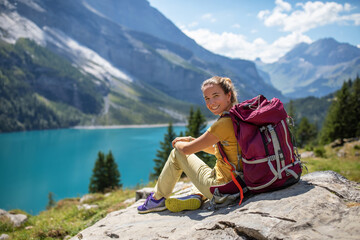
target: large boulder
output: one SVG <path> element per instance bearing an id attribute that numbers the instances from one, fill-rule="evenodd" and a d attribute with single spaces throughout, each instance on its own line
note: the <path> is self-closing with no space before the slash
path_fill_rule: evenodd
<path id="1" fill-rule="evenodd" d="M 28 217 L 24 214 L 14 214 L 6 211 L 2 209 L 0 209 L 0 217 L 7 218 L 8 218 L 15 227 L 19 227 L 24 223 L 27 221 Z"/>
<path id="2" fill-rule="evenodd" d="M 255 195 L 244 200 L 240 207 L 236 204 L 213 211 L 208 209 L 209 203 L 204 203 L 201 209 L 194 211 L 185 211 L 177 213 L 173 213 L 167 210 L 160 213 L 138 214 L 136 208 L 145 201 L 139 200 L 128 208 L 110 213 L 103 219 L 78 234 L 87 240 L 112 238 L 127 239 L 252 239 L 357 239 L 360 235 L 360 198 L 359 183 L 349 181 L 337 173 L 330 171 L 325 172 L 317 172 L 305 175 L 298 183 L 286 189 L 273 192 Z M 79 239 L 75 236 L 73 240 Z"/>

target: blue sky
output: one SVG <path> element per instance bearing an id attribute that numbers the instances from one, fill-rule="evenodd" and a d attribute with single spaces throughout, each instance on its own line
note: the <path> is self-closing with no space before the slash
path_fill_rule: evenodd
<path id="1" fill-rule="evenodd" d="M 169 0 L 148 0 L 151 6 L 156 8 L 182 30 L 186 34 L 208 50 L 228 57 L 252 60 L 259 57 L 265 62 L 274 62 L 300 42 L 310 43 L 322 38 L 332 37 L 340 42 L 345 42 L 360 47 L 360 0 L 313 1 L 267 0 Z"/>

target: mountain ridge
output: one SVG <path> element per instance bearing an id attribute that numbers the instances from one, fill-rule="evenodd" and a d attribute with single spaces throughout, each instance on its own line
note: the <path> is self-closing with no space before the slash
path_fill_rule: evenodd
<path id="1" fill-rule="evenodd" d="M 290 98 L 301 98 L 310 96 L 321 97 L 336 91 L 341 87 L 343 82 L 349 79 L 353 79 L 360 74 L 360 49 L 347 43 L 340 43 L 332 38 L 324 38 L 316 41 L 310 44 L 304 43 L 300 43 L 276 62 L 269 64 L 265 64 L 258 61 L 256 62 L 259 69 L 266 72 L 270 75 L 271 81 L 274 86 L 283 92 L 284 95 Z"/>

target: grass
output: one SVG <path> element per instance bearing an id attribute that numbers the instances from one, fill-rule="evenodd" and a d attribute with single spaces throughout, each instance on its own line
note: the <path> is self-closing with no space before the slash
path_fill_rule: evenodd
<path id="1" fill-rule="evenodd" d="M 28 221 L 22 226 L 18 228 L 12 227 L 9 223 L 8 219 L 0 219 L 0 234 L 5 233 L 9 235 L 11 239 L 27 240 L 30 239 L 63 239 L 67 236 L 73 236 L 82 230 L 92 225 L 99 220 L 105 217 L 108 213 L 125 208 L 128 206 L 124 201 L 135 196 L 136 189 L 127 189 L 125 190 L 119 190 L 111 192 L 108 197 L 102 194 L 94 194 L 95 198 L 85 203 L 88 204 L 96 204 L 100 207 L 87 210 L 79 210 L 80 200 L 79 198 L 65 199 L 59 201 L 56 206 L 48 210 L 42 212 L 38 215 L 34 216 L 28 214 Z"/>
<path id="2" fill-rule="evenodd" d="M 323 157 L 318 157 L 302 159 L 308 169 L 309 172 L 321 171 L 330 170 L 337 172 L 344 176 L 348 179 L 353 181 L 360 182 L 360 141 L 355 142 L 347 143 L 344 146 L 333 148 L 328 145 L 324 146 L 323 150 L 320 148 L 315 148 L 314 151 L 315 155 Z M 306 170 L 302 173 L 306 175 Z"/>
<path id="3" fill-rule="evenodd" d="M 117 190 L 112 192 L 108 195 L 98 194 L 92 194 L 93 198 L 84 203 L 91 204 L 95 204 L 100 207 L 87 210 L 79 210 L 80 200 L 79 198 L 64 199 L 57 202 L 56 206 L 48 210 L 42 212 L 38 215 L 33 216 L 28 214 L 28 221 L 22 226 L 17 228 L 12 226 L 8 219 L 4 217 L 0 217 L 0 234 L 5 233 L 9 235 L 11 239 L 17 239 L 21 240 L 30 239 L 63 239 L 67 236 L 74 236 L 84 229 L 92 225 L 99 220 L 105 217 L 108 213 L 125 208 L 130 204 L 123 203 L 126 200 L 135 197 L 136 189 L 127 189 L 123 190 Z M 316 157 L 303 159 L 309 171 L 309 172 L 331 170 L 339 173 L 350 180 L 360 182 L 360 141 L 356 142 L 348 143 L 341 147 L 333 148 L 326 146 L 319 150 L 323 157 Z M 20 210 L 13 210 L 10 212 L 27 214 Z M 344 153 L 345 157 L 338 156 L 339 151 Z M 155 183 L 153 182 L 147 186 L 154 187 Z M 143 187 L 142 185 L 136 188 Z M 305 170 L 303 174 L 307 173 Z"/>

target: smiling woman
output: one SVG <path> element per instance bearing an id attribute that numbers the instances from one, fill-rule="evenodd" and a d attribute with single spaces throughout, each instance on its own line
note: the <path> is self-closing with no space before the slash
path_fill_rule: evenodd
<path id="1" fill-rule="evenodd" d="M 237 101 L 235 88 L 229 78 L 215 76 L 204 81 L 201 87 L 206 104 L 209 110 L 215 115 L 221 116 L 204 134 L 197 138 L 189 137 L 177 137 L 171 142 L 174 148 L 171 152 L 159 177 L 153 193 L 151 193 L 143 205 L 138 207 L 138 213 L 148 213 L 168 209 L 173 212 L 178 212 L 184 210 L 195 210 L 201 206 L 202 200 L 206 199 L 212 199 L 213 195 L 210 191 L 211 186 L 227 183 L 232 180 L 231 171 L 232 167 L 225 162 L 222 158 L 219 149 L 220 143 L 229 160 L 237 169 L 241 168 L 237 158 L 239 150 L 238 145 L 234 132 L 231 118 L 227 117 L 222 117 Z M 170 198 L 173 188 L 183 172 L 185 173 L 195 186 L 191 195 L 180 199 Z M 213 170 L 194 154 L 201 151 L 214 155 L 218 159 Z"/>
<path id="2" fill-rule="evenodd" d="M 237 98 L 235 89 L 229 78 L 214 77 L 209 79 L 204 82 L 201 88 L 203 92 L 205 101 L 208 108 L 214 115 L 219 115 L 225 111 L 228 111 L 233 105 L 233 104 L 237 102 Z"/>

